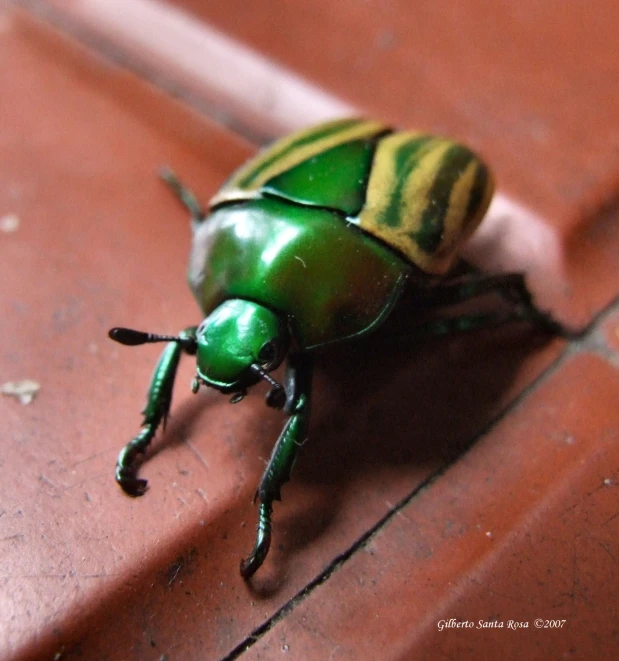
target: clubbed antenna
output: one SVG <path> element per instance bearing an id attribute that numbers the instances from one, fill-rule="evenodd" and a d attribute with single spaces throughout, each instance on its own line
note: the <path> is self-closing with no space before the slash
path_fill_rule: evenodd
<path id="1" fill-rule="evenodd" d="M 282 385 L 274 379 L 256 363 L 254 363 L 249 367 L 255 372 L 264 380 L 272 386 L 271 390 L 268 394 L 266 399 L 267 405 L 273 408 L 280 409 L 284 407 L 286 399 L 286 392 Z"/>
<path id="2" fill-rule="evenodd" d="M 176 342 L 188 348 L 192 347 L 196 343 L 192 338 L 180 336 L 173 336 L 154 334 L 127 328 L 119 327 L 114 327 L 108 332 L 108 336 L 113 340 L 127 346 L 135 346 L 148 343 L 165 342 Z"/>

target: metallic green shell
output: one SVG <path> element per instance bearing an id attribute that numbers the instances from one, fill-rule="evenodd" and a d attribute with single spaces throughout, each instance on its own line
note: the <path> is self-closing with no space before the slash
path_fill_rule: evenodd
<path id="1" fill-rule="evenodd" d="M 359 140 L 372 142 L 377 136 L 390 131 L 388 127 L 376 121 L 353 119 L 333 121 L 294 133 L 272 144 L 236 171 L 211 200 L 209 207 L 213 208 L 225 202 L 253 199 L 260 196 L 265 188 L 270 188 L 270 192 L 278 192 L 272 182 L 279 177 L 307 161 L 312 166 L 313 173 L 319 177 L 324 173 L 325 163 L 314 159 L 340 146 L 349 144 Z M 316 186 L 311 178 L 312 173 L 308 173 L 310 177 L 305 184 L 306 189 L 321 189 L 324 181 Z M 355 166 L 350 156 L 343 162 L 346 169 Z M 355 181 L 354 186 L 359 188 L 359 183 Z M 328 163 L 325 169 L 330 169 Z"/>
<path id="2" fill-rule="evenodd" d="M 285 315 L 299 349 L 308 349 L 370 332 L 387 316 L 398 299 L 411 269 L 404 259 L 378 241 L 342 221 L 334 211 L 294 204 L 273 198 L 259 198 L 217 208 L 204 222 L 194 226 L 194 238 L 188 276 L 189 283 L 204 313 L 208 315 L 225 300 L 239 298 L 254 301 Z"/>
<path id="3" fill-rule="evenodd" d="M 291 135 L 275 143 L 237 170 L 210 202 L 212 210 L 223 204 L 264 197 L 275 197 L 304 205 L 335 210 L 348 221 L 396 250 L 424 272 L 443 275 L 452 266 L 463 243 L 480 223 L 489 205 L 494 189 L 491 173 L 481 159 L 465 146 L 447 139 L 416 132 L 394 132 L 382 123 L 360 119 L 347 119 L 326 123 Z"/>

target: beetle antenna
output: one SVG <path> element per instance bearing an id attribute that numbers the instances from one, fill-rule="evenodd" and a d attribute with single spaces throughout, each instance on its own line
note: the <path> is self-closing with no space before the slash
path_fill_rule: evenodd
<path id="1" fill-rule="evenodd" d="M 272 387 L 271 391 L 267 394 L 267 405 L 273 408 L 282 409 L 285 403 L 286 395 L 285 390 L 281 384 L 274 379 L 256 363 L 252 363 L 249 367 Z"/>
<path id="2" fill-rule="evenodd" d="M 196 341 L 187 337 L 162 335 L 149 333 L 127 328 L 119 327 L 114 327 L 108 332 L 108 336 L 113 340 L 127 346 L 135 346 L 147 343 L 166 342 L 176 342 L 189 347 Z"/>
<path id="3" fill-rule="evenodd" d="M 283 386 L 274 379 L 264 370 L 256 363 L 250 365 L 251 369 L 255 372 L 264 380 L 268 383 L 274 388 L 281 390 L 283 390 Z"/>

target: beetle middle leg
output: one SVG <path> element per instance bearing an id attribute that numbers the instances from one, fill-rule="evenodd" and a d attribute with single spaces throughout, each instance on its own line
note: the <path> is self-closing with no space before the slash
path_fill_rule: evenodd
<path id="1" fill-rule="evenodd" d="M 163 421 L 164 428 L 169 413 L 172 397 L 173 388 L 180 357 L 183 351 L 191 355 L 195 353 L 195 341 L 196 327 L 191 327 L 180 333 L 177 341 L 168 342 L 155 368 L 147 396 L 147 402 L 143 412 L 142 430 L 121 450 L 118 456 L 115 475 L 117 482 L 126 493 L 133 496 L 139 496 L 145 492 L 147 485 L 147 480 L 137 478 L 137 468 L 135 464 L 138 455 L 143 454 L 153 438 L 159 426 Z M 117 337 L 112 338 L 126 344 L 132 344 L 143 343 L 138 341 L 129 342 Z"/>
<path id="2" fill-rule="evenodd" d="M 494 275 L 474 274 L 466 275 L 454 280 L 449 280 L 429 288 L 417 292 L 425 302 L 436 308 L 454 305 L 485 294 L 495 292 L 515 306 L 514 310 L 504 313 L 478 314 L 465 315 L 451 319 L 437 320 L 437 332 L 431 334 L 443 334 L 450 332 L 466 331 L 484 327 L 500 325 L 516 320 L 528 321 L 550 333 L 568 336 L 573 334 L 546 312 L 539 309 L 535 304 L 525 281 L 524 275 L 520 273 L 495 274 Z"/>
<path id="3" fill-rule="evenodd" d="M 248 579 L 260 568 L 269 550 L 271 541 L 271 518 L 274 500 L 281 500 L 281 487 L 289 480 L 299 449 L 307 438 L 310 410 L 312 365 L 309 354 L 300 354 L 296 356 L 290 356 L 286 372 L 286 403 L 284 409 L 290 416 L 283 429 L 275 445 L 266 469 L 260 482 L 256 495 L 259 502 L 259 517 L 255 545 L 249 557 L 241 561 L 240 571 L 243 578 Z"/>

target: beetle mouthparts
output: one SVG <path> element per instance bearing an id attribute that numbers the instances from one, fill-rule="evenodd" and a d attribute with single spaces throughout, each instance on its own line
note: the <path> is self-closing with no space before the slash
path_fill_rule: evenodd
<path id="1" fill-rule="evenodd" d="M 246 396 L 247 392 L 245 389 L 243 389 L 236 393 L 231 396 L 230 400 L 229 400 L 231 404 L 235 404 L 239 402 Z"/>
<path id="2" fill-rule="evenodd" d="M 192 382 L 191 389 L 194 395 L 198 392 L 200 386 L 202 385 L 207 386 L 208 384 L 197 372 Z"/>

